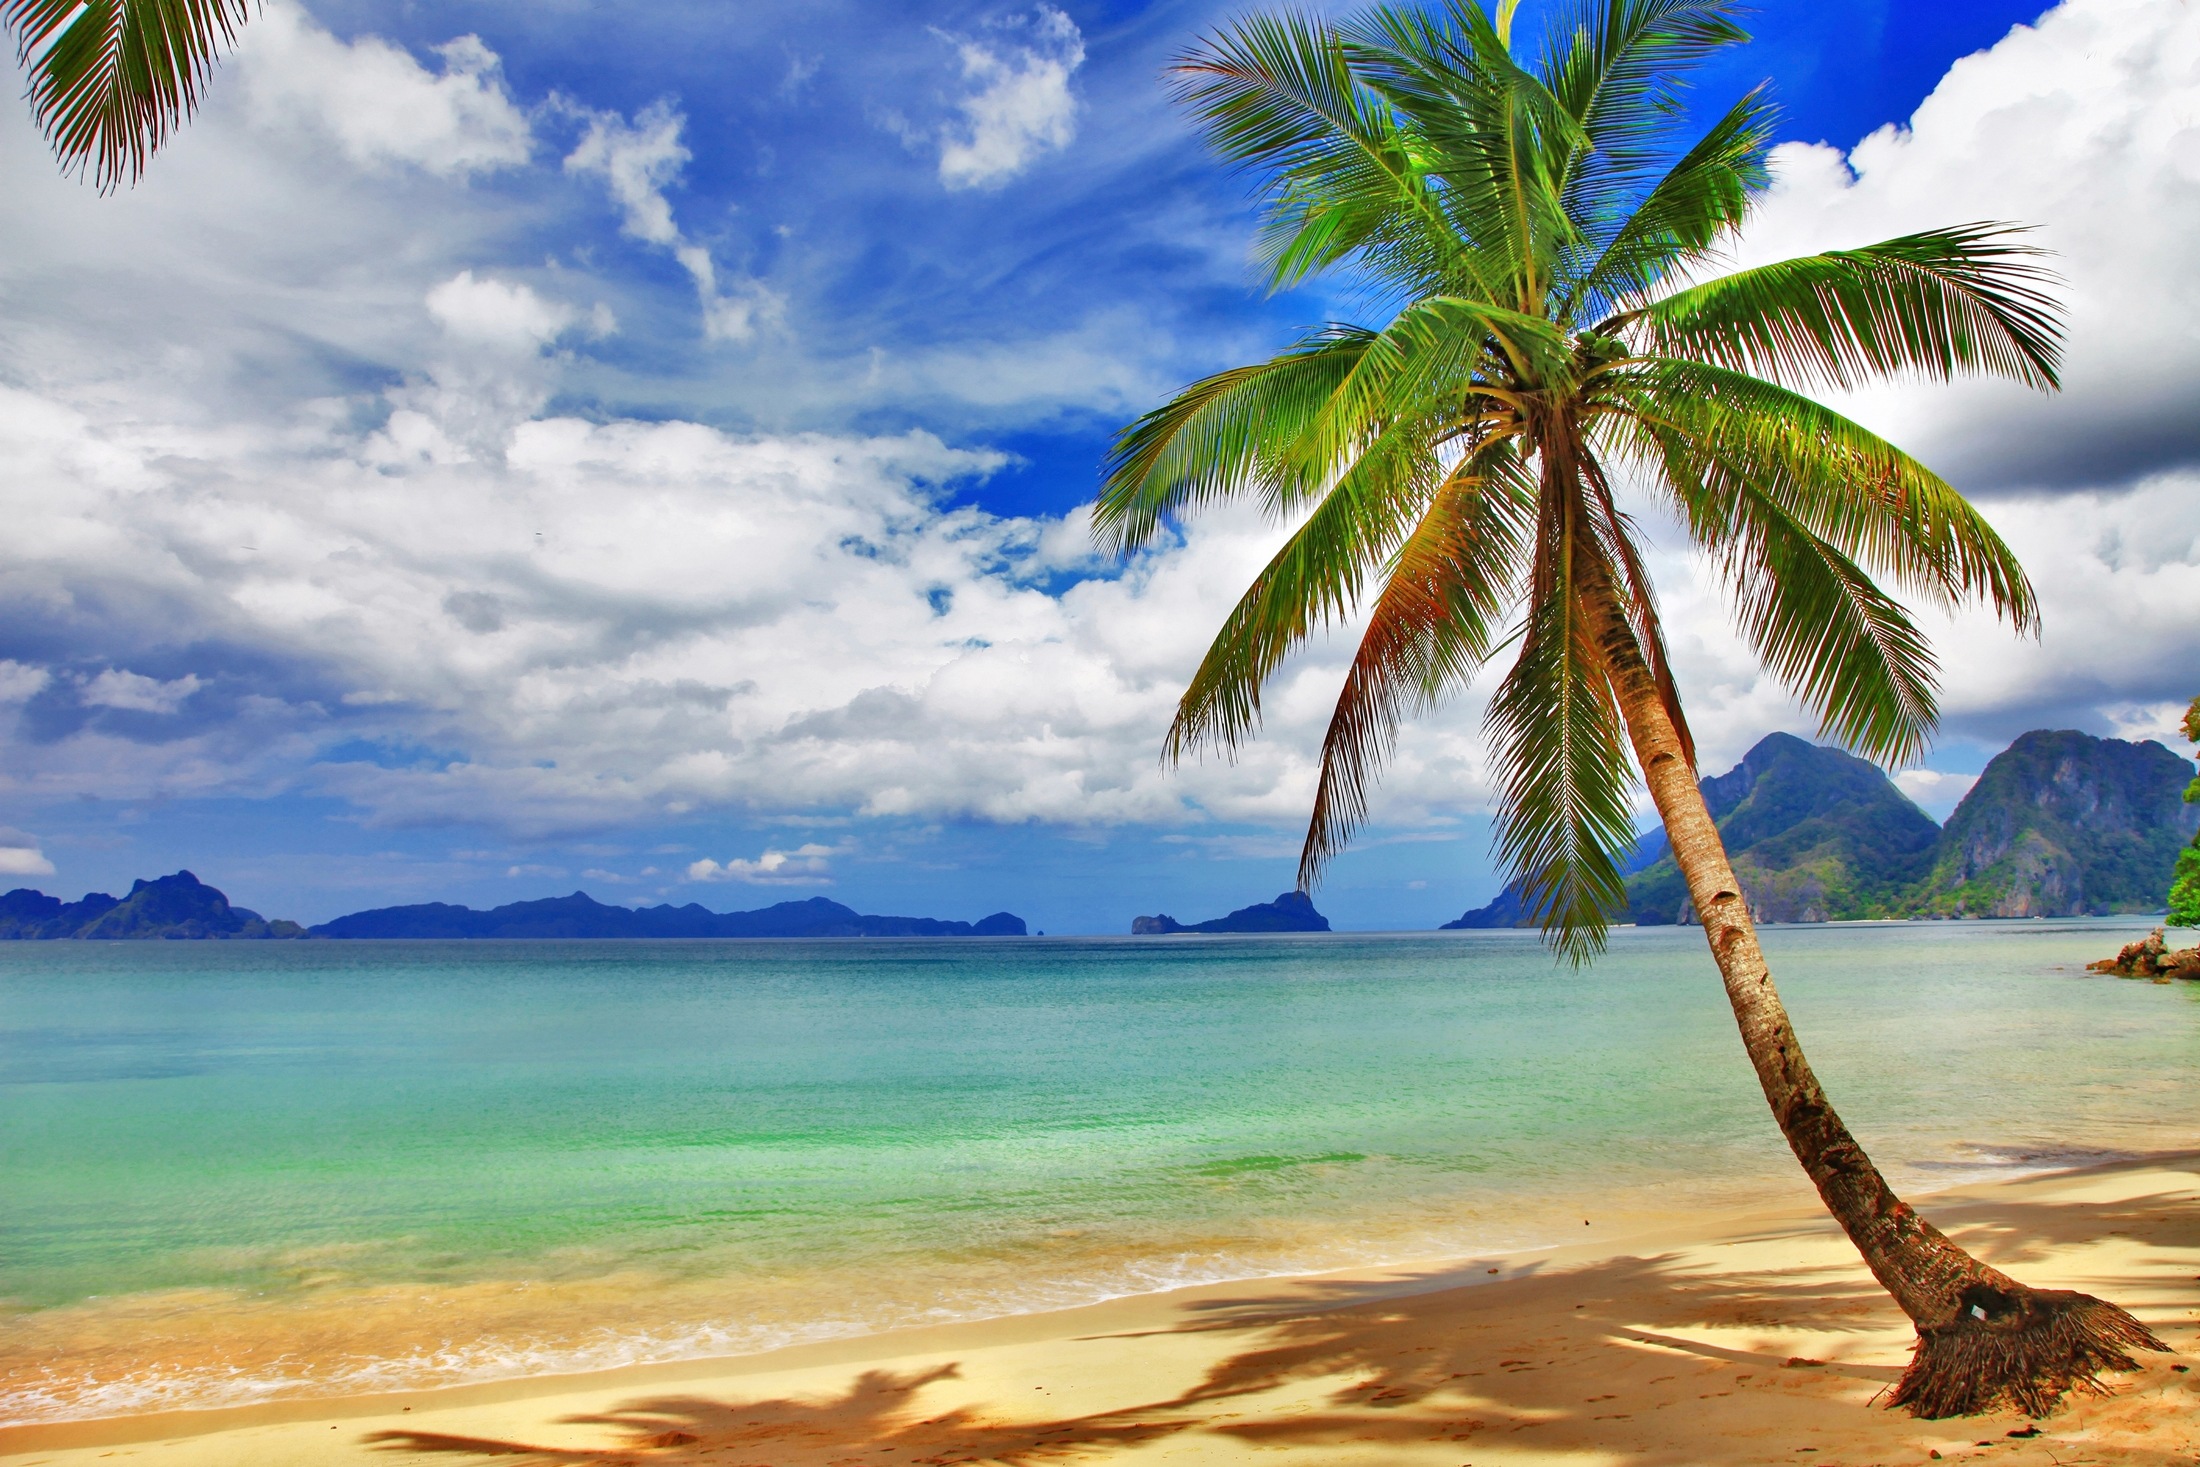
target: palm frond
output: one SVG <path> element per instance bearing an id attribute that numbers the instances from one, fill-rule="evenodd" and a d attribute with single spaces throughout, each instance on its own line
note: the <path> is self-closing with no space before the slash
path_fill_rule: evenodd
<path id="1" fill-rule="evenodd" d="M 1601 253 L 1584 268 L 1566 307 L 1591 312 L 1609 310 L 1617 300 L 1643 296 L 1676 269 L 1699 263 L 1722 235 L 1741 224 L 1754 193 L 1766 183 L 1765 158 L 1775 112 L 1760 87 L 1740 100 L 1657 180 L 1607 238 Z"/>
<path id="2" fill-rule="evenodd" d="M 1583 459 L 1583 476 L 1592 493 L 1599 536 L 1620 573 L 1616 591 L 1638 648 L 1649 670 L 1654 687 L 1679 740 L 1683 758 L 1691 771 L 1696 767 L 1697 757 L 1692 732 L 1681 702 L 1659 614 L 1654 584 L 1645 565 L 1633 521 L 1618 508 L 1605 469 L 1593 456 Z"/>
<path id="3" fill-rule="evenodd" d="M 1423 422 L 1391 427 L 1362 453 L 1257 576 L 1220 629 L 1182 697 L 1164 745 L 1164 758 L 1171 763 L 1208 746 L 1228 753 L 1258 728 L 1264 682 L 1288 653 L 1318 629 L 1353 615 L 1367 580 L 1416 523 L 1441 482 Z"/>
<path id="4" fill-rule="evenodd" d="M 1685 117 L 1684 76 L 1718 51 L 1749 39 L 1736 19 L 1742 8 L 1731 0 L 1576 0 L 1557 9 L 1548 28 L 1541 67 L 1551 91 L 1581 126 L 1584 142 L 1568 159 L 1562 182 L 1569 212 L 1593 238 L 1605 240 L 1641 197 L 1667 155 L 1673 131 Z"/>
<path id="5" fill-rule="evenodd" d="M 101 193 L 141 177 L 151 156 L 195 109 L 215 64 L 251 13 L 250 0 L 0 0 L 0 23 L 16 38 L 18 62 L 30 70 L 29 94 L 36 119 L 67 171 L 90 171 Z"/>
<path id="6" fill-rule="evenodd" d="M 1093 518 L 1095 537 L 1119 554 L 1150 541 L 1167 515 L 1252 489 L 1277 508 L 1286 508 L 1322 484 L 1285 480 L 1307 455 L 1291 451 L 1328 409 L 1340 386 L 1350 379 L 1376 337 L 1373 331 L 1338 325 L 1308 338 L 1267 362 L 1217 373 L 1195 383 L 1124 429 L 1113 444 Z"/>
<path id="7" fill-rule="evenodd" d="M 1288 12 L 1247 17 L 1202 41 L 1170 67 L 1176 99 L 1196 116 L 1219 157 L 1264 176 L 1268 221 L 1262 240 L 1272 289 L 1283 289 L 1356 252 L 1372 252 L 1420 286 L 1442 281 L 1457 244 L 1390 108 L 1354 74 L 1336 31 L 1308 14 Z"/>
<path id="8" fill-rule="evenodd" d="M 1634 845 L 1633 774 L 1614 691 L 1579 607 L 1577 558 L 1597 552 L 1577 509 L 1546 500 L 1536 554 L 1537 568 L 1518 659 L 1489 705 L 1486 722 L 1500 794 L 1496 846 L 1500 861 L 1519 884 L 1525 912 L 1543 928 L 1546 941 L 1577 965 L 1602 951 L 1608 926 L 1627 903 L 1621 864 Z"/>
<path id="9" fill-rule="evenodd" d="M 1470 247 L 1475 285 L 1490 299 L 1525 311 L 1538 309 L 1561 256 L 1578 239 L 1575 224 L 1566 211 L 1562 179 L 1566 160 L 1586 142 L 1580 125 L 1538 77 L 1518 64 L 1497 27 L 1474 0 L 1454 0 L 1429 10 L 1380 6 L 1341 26 L 1351 64 L 1406 124 L 1424 159 L 1423 172 L 1442 186 L 1438 197 L 1449 227 Z"/>
<path id="10" fill-rule="evenodd" d="M 1731 369 L 1668 359 L 1631 363 L 1605 386 L 1628 407 L 1612 424 L 1623 435 L 1636 420 L 1668 433 L 1643 459 L 1671 466 L 1676 450 L 1691 457 L 1698 479 L 1717 463 L 1732 483 L 1745 485 L 1850 558 L 1943 608 L 1979 603 L 2023 633 L 2037 630 L 2037 599 L 2013 552 L 1974 507 L 1940 477 L 1875 433 L 1802 394 Z M 1725 532 L 1721 505 L 1685 501 L 1681 513 L 1701 543 L 1710 544 Z"/>
<path id="11" fill-rule="evenodd" d="M 1429 711 L 1470 680 L 1492 651 L 1496 621 L 1514 593 L 1533 508 L 1533 485 L 1520 474 L 1509 443 L 1501 443 L 1456 465 L 1390 563 L 1324 737 L 1320 777 L 1299 866 L 1299 888 L 1311 889 L 1329 859 L 1342 850 L 1366 815 L 1369 786 L 1395 742 L 1402 713 Z"/>
<path id="12" fill-rule="evenodd" d="M 1729 462 L 1703 453 L 1681 433 L 1654 431 L 1665 452 L 1664 478 L 1679 499 L 1689 530 L 1728 582 L 1740 627 L 1765 667 L 1820 717 L 1821 732 L 1874 760 L 1898 765 L 1922 754 L 1937 718 L 1937 665 L 1928 643 L 1902 606 L 1878 587 L 1862 568 Z"/>
<path id="13" fill-rule="evenodd" d="M 2043 287 L 2051 277 L 2035 262 L 2044 252 L 2013 242 L 2015 227 L 1988 223 L 1914 234 L 1859 249 L 1833 251 L 1733 273 L 1674 293 L 1609 324 L 1656 354 L 1704 361 L 1778 379 L 1816 381 L 1846 389 L 1871 379 L 1911 372 L 1943 380 L 1968 371 L 2004 376 L 2041 389 L 2056 387 L 2061 336 L 2060 307 Z"/>

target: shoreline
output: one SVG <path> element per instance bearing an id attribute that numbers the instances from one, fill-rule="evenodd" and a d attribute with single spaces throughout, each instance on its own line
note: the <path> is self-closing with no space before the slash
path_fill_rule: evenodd
<path id="1" fill-rule="evenodd" d="M 1608 1239 L 1500 1254 L 1210 1283 L 1080 1306 L 816 1341 L 767 1351 L 436 1388 L 0 1427 L 0 1460 L 87 1461 L 123 1445 L 163 1463 L 504 1460 L 703 1462 L 740 1447 L 788 1463 L 827 1462 L 874 1449 L 892 1461 L 956 1460 L 1078 1444 L 1086 1454 L 1136 1453 L 1167 1437 L 1170 1460 L 1237 1460 L 1251 1446 L 1306 1446 L 1310 1462 L 1414 1460 L 1457 1463 L 1466 1440 L 1478 1465 L 1531 1446 L 1546 1460 L 1564 1438 L 1582 1450 L 1648 1432 L 1682 1378 L 1707 1371 L 1824 1420 L 1809 1428 L 1878 1452 L 1929 1440 L 1948 1456 L 1991 1434 L 2004 1457 L 2027 1445 L 1970 1422 L 1924 1423 L 1840 1403 L 1883 1389 L 1907 1358 L 1908 1329 L 1824 1214 L 1780 1207 L 1684 1217 Z M 2200 1152 L 2171 1152 L 1957 1184 L 1934 1193 L 1933 1216 L 1966 1244 L 2036 1285 L 2085 1288 L 2133 1308 L 2181 1353 L 2200 1349 Z M 2078 1421 L 2095 1450 L 2135 1432 L 2150 1452 L 2200 1445 L 2200 1383 L 2155 1359 L 2106 1398 L 2065 1408 L 2036 1440 L 2047 1443 Z M 1726 1407 L 1669 1418 L 1653 1437 L 1687 1425 L 1690 1441 L 1634 1446 L 1650 1460 L 1793 1460 L 1806 1444 L 1756 1457 L 1737 1444 L 1767 1429 L 1759 1409 L 1730 1420 Z M 1635 1409 L 1573 1412 L 1490 1389 L 1551 1370 L 1561 1340 L 1580 1385 L 1572 1401 Z M 1647 1356 L 1666 1357 L 1680 1373 L 1624 1384 Z M 1330 1359 L 1290 1360 L 1322 1336 L 1352 1342 Z M 1441 1356 L 1452 1371 L 1402 1370 L 1389 1357 Z M 1029 1420 L 1034 1402 L 1058 1407 L 1075 1395 L 1076 1413 Z M 1523 1337 L 1477 1350 L 1465 1336 Z M 1386 1387 L 1342 1386 L 1372 1372 Z M 1498 1433 L 1491 1415 L 1521 1417 Z"/>

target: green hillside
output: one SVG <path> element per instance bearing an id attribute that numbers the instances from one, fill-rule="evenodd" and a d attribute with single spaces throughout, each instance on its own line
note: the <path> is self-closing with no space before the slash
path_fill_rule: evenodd
<path id="1" fill-rule="evenodd" d="M 1813 922 L 1889 915 L 1932 864 L 1939 829 L 1870 762 L 1783 733 L 1762 739 L 1731 772 L 1703 781 L 1704 794 L 1757 920 L 1769 922 Z M 1685 885 L 1669 855 L 1628 881 L 1630 919 L 1644 925 L 1669 924 L 1693 916 Z"/>
<path id="2" fill-rule="evenodd" d="M 1912 915 L 2025 917 L 2155 911 L 2161 909 L 2178 853 L 2191 838 L 2200 812 L 2181 799 L 2194 767 L 2158 743 L 2100 739 L 2069 730 L 2027 732 L 1990 763 L 1943 830 L 1930 871 L 1903 909 Z"/>

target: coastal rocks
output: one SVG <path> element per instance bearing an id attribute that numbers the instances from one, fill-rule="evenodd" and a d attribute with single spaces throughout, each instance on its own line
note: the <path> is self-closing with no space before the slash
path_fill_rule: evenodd
<path id="1" fill-rule="evenodd" d="M 1132 925 L 1132 935 L 1143 935 L 1305 932 L 1330 932 L 1330 922 L 1316 910 L 1306 892 L 1294 890 L 1280 894 L 1275 900 L 1238 909 L 1225 916 L 1196 924 L 1182 924 L 1166 914 L 1136 917 Z"/>
<path id="2" fill-rule="evenodd" d="M 2164 928 L 2156 927 L 2145 939 L 2124 946 L 2115 958 L 2100 960 L 2088 965 L 2088 970 L 2125 977 L 2148 978 L 2164 981 L 2174 978 L 2200 980 L 2200 946 L 2172 950 L 2168 946 Z"/>

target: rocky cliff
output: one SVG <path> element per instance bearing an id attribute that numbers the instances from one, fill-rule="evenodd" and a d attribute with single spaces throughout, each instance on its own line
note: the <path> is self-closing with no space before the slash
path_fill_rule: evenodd
<path id="1" fill-rule="evenodd" d="M 1913 915 L 2022 917 L 2143 912 L 2161 909 L 2178 853 L 2193 836 L 2200 812 L 2181 798 L 2194 767 L 2159 743 L 2103 739 L 2068 730 L 2027 732 L 1989 764 L 1943 830 L 1930 871 L 1905 906 Z"/>

